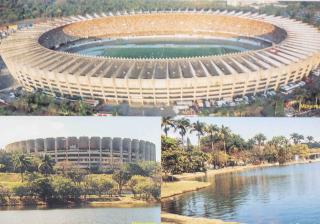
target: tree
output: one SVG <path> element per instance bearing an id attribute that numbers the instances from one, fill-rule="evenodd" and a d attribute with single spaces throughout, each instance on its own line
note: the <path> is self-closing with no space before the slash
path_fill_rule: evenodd
<path id="1" fill-rule="evenodd" d="M 228 155 L 227 154 L 220 151 L 215 151 L 211 153 L 210 160 L 211 164 L 213 164 L 215 170 L 218 166 L 220 168 L 225 166 L 227 162 L 228 158 Z"/>
<path id="2" fill-rule="evenodd" d="M 15 154 L 13 157 L 13 163 L 15 171 L 16 171 L 20 172 L 21 176 L 22 183 L 24 180 L 24 174 L 31 165 L 31 163 L 30 158 L 25 156 L 26 155 L 20 154 Z"/>
<path id="3" fill-rule="evenodd" d="M 194 123 L 193 123 L 191 127 L 190 133 L 195 132 L 196 132 L 198 139 L 198 148 L 200 151 L 200 137 L 204 135 L 204 131 L 205 125 L 203 122 L 198 121 Z"/>
<path id="4" fill-rule="evenodd" d="M 262 150 L 261 146 L 265 144 L 264 143 L 267 139 L 265 135 L 261 133 L 258 134 L 253 137 L 253 139 L 258 146 L 259 148 L 260 153 L 262 154 Z"/>
<path id="5" fill-rule="evenodd" d="M 180 118 L 182 119 L 175 120 L 174 123 L 175 131 L 177 131 L 178 130 L 181 137 L 182 143 L 183 145 L 184 141 L 184 136 L 186 135 L 187 131 L 190 126 L 190 122 L 189 120 L 185 118 Z"/>
<path id="6" fill-rule="evenodd" d="M 223 142 L 223 146 L 225 154 L 227 153 L 226 145 L 226 141 L 229 136 L 231 132 L 231 130 L 227 127 L 223 125 L 222 125 L 219 131 L 218 135 L 222 142 Z"/>
<path id="7" fill-rule="evenodd" d="M 171 128 L 175 128 L 175 124 L 173 119 L 170 117 L 163 117 L 162 120 L 161 127 L 162 127 L 164 131 L 166 136 L 168 136 L 168 132 L 170 129 Z"/>
<path id="8" fill-rule="evenodd" d="M 41 159 L 41 161 L 38 167 L 39 172 L 45 175 L 46 176 L 53 173 L 53 169 L 54 161 L 49 155 L 44 155 Z"/>
<path id="9" fill-rule="evenodd" d="M 288 161 L 292 158 L 292 154 L 291 154 L 289 142 L 287 138 L 283 136 L 276 136 L 271 139 L 268 144 L 274 146 L 277 152 L 277 155 L 279 164 L 283 164 Z"/>
<path id="10" fill-rule="evenodd" d="M 72 180 L 75 184 L 79 186 L 80 184 L 84 179 L 88 173 L 89 172 L 83 169 L 73 168 L 70 169 L 70 170 L 66 172 L 66 176 Z"/>
<path id="11" fill-rule="evenodd" d="M 13 157 L 11 153 L 5 152 L 4 150 L 0 150 L 0 165 L 1 163 L 0 170 L 2 172 L 14 172 L 13 158 L 11 157 Z"/>
<path id="12" fill-rule="evenodd" d="M 113 180 L 108 176 L 100 174 L 98 175 L 90 175 L 86 177 L 86 182 L 87 182 L 89 186 L 88 186 L 90 190 L 89 191 L 90 194 L 97 193 L 101 198 L 101 195 L 105 194 L 109 194 L 112 189 L 114 188 L 115 184 Z"/>
<path id="13" fill-rule="evenodd" d="M 60 176 L 56 176 L 53 178 L 51 178 L 51 182 L 50 180 L 54 192 L 53 195 L 55 199 L 60 201 L 62 202 L 66 202 L 70 200 L 77 200 L 80 198 L 80 194 L 81 190 L 80 187 L 78 187 L 68 178 Z"/>
<path id="14" fill-rule="evenodd" d="M 297 155 L 303 159 L 306 159 L 308 157 L 309 153 L 309 147 L 305 144 L 295 144 L 297 145 L 292 145 L 290 149 L 290 150 L 293 155 Z"/>
<path id="15" fill-rule="evenodd" d="M 312 136 L 308 136 L 306 137 L 308 141 L 308 145 L 309 144 L 313 143 L 314 139 L 314 137 Z"/>
<path id="16" fill-rule="evenodd" d="M 261 133 L 258 134 L 253 137 L 253 138 L 256 142 L 258 144 L 259 148 L 263 145 L 266 140 L 267 139 L 265 135 Z"/>
<path id="17" fill-rule="evenodd" d="M 216 125 L 211 124 L 206 126 L 205 127 L 205 132 L 209 135 L 211 144 L 211 150 L 213 153 L 214 149 L 214 136 L 218 134 L 219 130 L 218 126 Z"/>
<path id="18" fill-rule="evenodd" d="M 290 136 L 294 143 L 295 144 L 300 144 L 303 139 L 304 141 L 304 136 L 297 133 L 292 133 Z"/>
<path id="19" fill-rule="evenodd" d="M 46 178 L 40 177 L 42 178 L 38 178 L 29 183 L 30 187 L 31 194 L 36 196 L 43 201 L 48 202 L 52 199 L 54 192 L 54 191 L 51 184 L 50 179 L 45 177 Z"/>
<path id="20" fill-rule="evenodd" d="M 130 173 L 125 170 L 122 168 L 118 170 L 117 170 L 113 173 L 112 178 L 118 185 L 118 192 L 120 196 L 122 193 L 123 186 L 129 181 L 131 177 Z"/>

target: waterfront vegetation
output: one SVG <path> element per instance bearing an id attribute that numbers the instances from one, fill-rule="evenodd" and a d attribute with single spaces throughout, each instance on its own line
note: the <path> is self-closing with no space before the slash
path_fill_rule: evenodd
<path id="1" fill-rule="evenodd" d="M 164 133 L 162 137 L 162 168 L 164 175 L 164 180 L 168 181 L 173 180 L 171 175 L 186 173 L 204 172 L 210 169 L 219 169 L 229 167 L 251 165 L 259 165 L 264 163 L 273 164 L 285 164 L 296 159 L 303 160 L 309 159 L 311 147 L 314 151 L 320 144 L 314 141 L 313 136 L 304 136 L 297 133 L 292 133 L 290 138 L 283 136 L 275 136 L 268 140 L 265 135 L 261 133 L 257 133 L 253 138 L 246 140 L 238 134 L 231 131 L 229 127 L 223 126 L 219 127 L 213 124 L 207 124 L 199 121 L 192 123 L 187 118 L 175 119 L 165 117 L 162 122 L 162 126 Z M 196 133 L 198 140 L 196 145 L 192 145 L 188 137 L 189 133 Z M 169 137 L 168 133 L 170 130 L 178 133 L 180 137 Z"/>
<path id="2" fill-rule="evenodd" d="M 0 206 L 6 206 L 55 205 L 59 204 L 64 205 L 76 204 L 103 205 L 110 206 L 114 205 L 125 206 L 145 205 L 148 203 L 156 203 L 160 200 L 161 181 L 159 164 L 152 162 L 129 163 L 113 168 L 103 168 L 95 167 L 90 170 L 76 168 L 76 165 L 66 161 L 56 163 L 48 155 L 42 156 L 32 156 L 16 153 L 8 153 L 0 150 Z"/>

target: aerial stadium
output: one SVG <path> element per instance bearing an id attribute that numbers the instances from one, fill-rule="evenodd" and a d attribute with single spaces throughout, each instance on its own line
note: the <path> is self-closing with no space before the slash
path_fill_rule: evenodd
<path id="1" fill-rule="evenodd" d="M 155 145 L 152 143 L 147 141 L 127 138 L 91 137 L 81 136 L 83 137 L 70 137 L 44 138 L 33 139 L 11 143 L 4 147 L 6 152 L 20 152 L 31 155 L 49 155 L 57 162 L 66 161 L 75 166 L 81 168 L 105 167 L 109 168 L 118 166 L 125 163 L 144 161 L 156 161 L 156 156 Z"/>
<path id="2" fill-rule="evenodd" d="M 6 39 L 0 46 L 0 53 L 10 72 L 27 91 L 39 90 L 58 97 L 91 99 L 113 104 L 126 103 L 133 105 L 172 105 L 182 102 L 204 100 L 213 101 L 251 95 L 277 89 L 282 85 L 293 82 L 297 82 L 309 75 L 310 71 L 320 65 L 320 33 L 317 28 L 297 20 L 270 15 L 239 11 L 185 10 L 169 11 L 149 11 L 108 13 L 52 19 L 36 25 L 31 29 L 20 31 Z"/>

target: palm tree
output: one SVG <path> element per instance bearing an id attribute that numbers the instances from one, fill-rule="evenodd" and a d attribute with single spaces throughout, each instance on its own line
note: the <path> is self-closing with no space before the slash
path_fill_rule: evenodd
<path id="1" fill-rule="evenodd" d="M 14 154 L 13 161 L 14 169 L 15 171 L 19 171 L 21 175 L 21 179 L 23 183 L 24 180 L 24 174 L 31 165 L 31 159 L 22 154 L 16 154 L 15 156 Z"/>
<path id="2" fill-rule="evenodd" d="M 292 133 L 290 136 L 294 143 L 295 144 L 299 144 L 303 139 L 304 141 L 304 136 L 297 133 Z"/>
<path id="3" fill-rule="evenodd" d="M 204 131 L 210 136 L 211 148 L 212 153 L 214 149 L 214 136 L 217 135 L 218 131 L 219 133 L 219 127 L 216 125 L 211 124 L 206 126 Z"/>
<path id="4" fill-rule="evenodd" d="M 182 145 L 184 142 L 184 136 L 185 136 L 187 132 L 189 127 L 190 127 L 190 122 L 189 120 L 185 118 L 182 118 L 174 121 L 174 125 L 175 131 L 179 130 L 179 134 L 181 135 Z"/>
<path id="5" fill-rule="evenodd" d="M 266 140 L 266 136 L 264 134 L 260 133 L 256 135 L 255 134 L 254 138 L 253 138 L 258 145 L 260 150 L 261 146 L 262 145 L 263 145 Z"/>
<path id="6" fill-rule="evenodd" d="M 41 158 L 41 162 L 38 167 L 39 172 L 43 173 L 46 176 L 51 173 L 53 172 L 53 168 L 54 162 L 52 158 L 48 155 L 44 155 L 42 159 Z"/>
<path id="7" fill-rule="evenodd" d="M 308 136 L 306 137 L 307 139 L 309 144 L 313 142 L 314 141 L 314 137 L 312 136 Z"/>
<path id="8" fill-rule="evenodd" d="M 224 150 L 225 154 L 227 153 L 226 146 L 226 141 L 229 136 L 231 132 L 231 130 L 227 127 L 223 125 L 222 125 L 219 131 L 218 135 L 221 140 L 222 141 L 223 141 Z"/>
<path id="9" fill-rule="evenodd" d="M 256 141 L 254 142 L 258 144 L 260 153 L 262 153 L 262 151 L 261 147 L 264 143 L 266 140 L 267 139 L 265 135 L 261 133 L 258 134 L 253 137 L 253 140 Z"/>
<path id="10" fill-rule="evenodd" d="M 168 132 L 171 129 L 169 128 L 174 128 L 175 126 L 175 121 L 170 117 L 163 117 L 162 120 L 161 126 L 163 129 L 165 133 L 165 134 L 167 138 Z"/>
<path id="11" fill-rule="evenodd" d="M 191 127 L 190 133 L 195 132 L 197 132 L 198 142 L 198 148 L 200 151 L 200 138 L 203 134 L 204 136 L 204 130 L 205 124 L 203 122 L 197 121 L 198 122 L 194 122 Z"/>

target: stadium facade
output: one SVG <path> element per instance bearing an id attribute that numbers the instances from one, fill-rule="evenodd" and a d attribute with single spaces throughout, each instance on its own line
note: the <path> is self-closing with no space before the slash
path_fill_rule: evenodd
<path id="1" fill-rule="evenodd" d="M 0 46 L 0 52 L 11 73 L 27 90 L 32 91 L 39 89 L 55 96 L 76 97 L 99 100 L 109 103 L 116 103 L 170 105 L 183 101 L 210 100 L 228 99 L 239 96 L 252 95 L 270 90 L 277 90 L 281 85 L 298 81 L 309 75 L 310 71 L 320 64 L 320 33 L 318 29 L 303 22 L 277 16 L 238 11 L 185 10 L 187 11 L 162 11 L 107 13 L 55 19 L 36 25 L 31 29 L 20 31 L 6 39 Z M 269 45 L 260 49 L 246 51 L 238 53 L 232 53 L 216 56 L 212 55 L 199 57 L 156 59 L 158 58 L 134 59 L 88 56 L 75 53 L 56 51 L 59 47 L 78 41 L 86 40 L 119 39 L 142 37 L 151 38 L 159 36 L 205 38 L 232 39 L 238 42 Z"/>
<path id="2" fill-rule="evenodd" d="M 107 167 L 115 167 L 124 163 L 144 161 L 156 161 L 156 149 L 155 144 L 147 141 L 134 139 L 124 138 L 96 137 L 89 137 L 83 136 L 78 138 L 74 137 L 41 138 L 22 141 L 12 143 L 5 146 L 5 151 L 10 152 L 20 152 L 31 155 L 49 155 L 57 162 L 67 161 L 71 164 L 80 168 Z"/>

